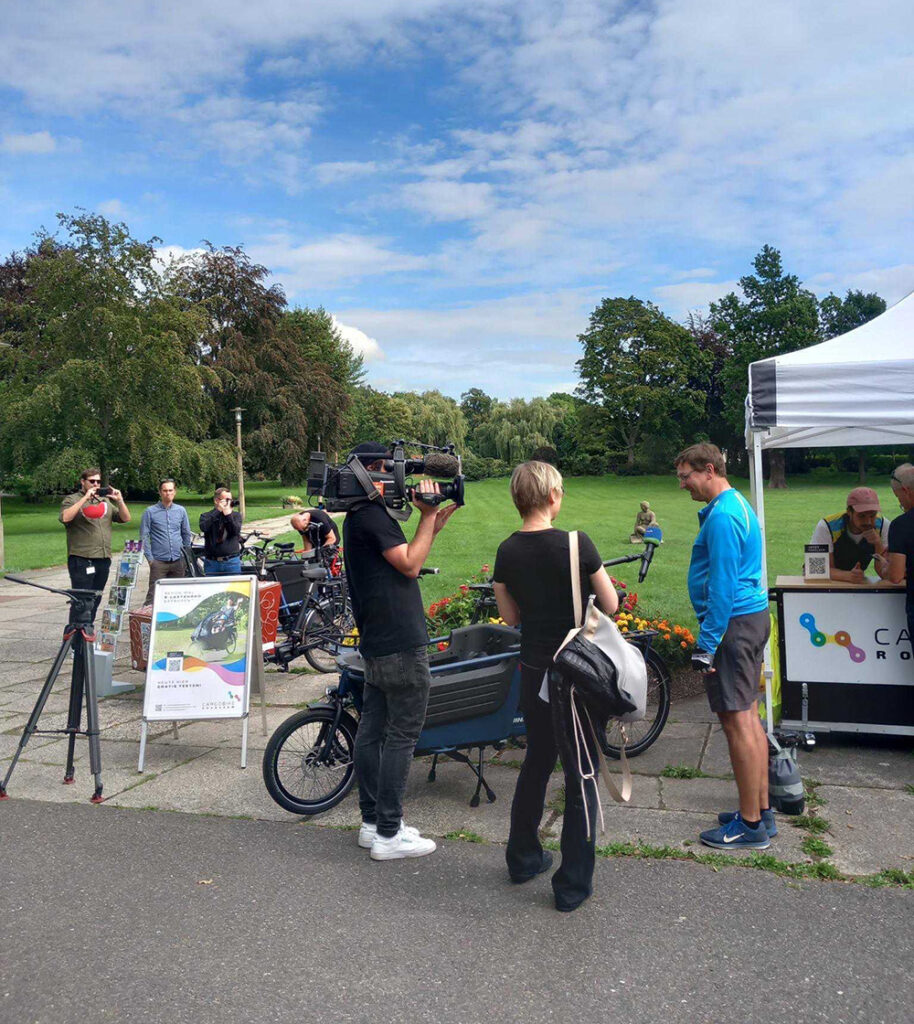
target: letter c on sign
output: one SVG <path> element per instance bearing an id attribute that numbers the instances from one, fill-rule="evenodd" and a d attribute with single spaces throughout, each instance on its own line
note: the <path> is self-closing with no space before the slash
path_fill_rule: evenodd
<path id="1" fill-rule="evenodd" d="M 883 632 L 887 632 L 887 629 L 884 627 L 880 627 L 875 630 L 874 635 L 874 642 L 883 646 L 889 646 L 889 641 L 884 641 L 879 639 L 879 634 Z"/>

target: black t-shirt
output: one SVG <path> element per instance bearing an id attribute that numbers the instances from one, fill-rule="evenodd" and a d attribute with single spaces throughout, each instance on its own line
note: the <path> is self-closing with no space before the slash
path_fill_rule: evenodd
<path id="1" fill-rule="evenodd" d="M 328 513 L 319 509 L 311 509 L 309 525 L 304 531 L 298 532 L 317 548 L 323 546 L 331 532 L 336 533 L 336 524 Z"/>
<path id="2" fill-rule="evenodd" d="M 914 509 L 910 509 L 891 522 L 888 535 L 888 549 L 890 553 L 905 554 L 906 572 L 906 608 L 909 613 L 914 612 Z"/>
<path id="3" fill-rule="evenodd" d="M 520 609 L 521 619 L 521 659 L 525 664 L 544 669 L 550 665 L 555 653 L 570 629 L 575 627 L 569 557 L 569 533 L 551 528 L 539 531 L 516 532 L 500 544 L 495 560 L 494 581 L 505 585 Z M 585 533 L 579 531 L 579 562 L 581 574 L 582 602 L 586 603 L 591 590 L 589 577 L 601 567 L 602 561 L 593 543 Z"/>
<path id="4" fill-rule="evenodd" d="M 427 643 L 428 637 L 420 589 L 417 581 L 404 575 L 387 562 L 383 555 L 384 551 L 407 542 L 398 522 L 390 518 L 384 508 L 375 502 L 348 512 L 342 525 L 348 586 L 360 639 L 360 650 L 363 657 L 380 657 L 420 647 Z"/>
<path id="5" fill-rule="evenodd" d="M 199 522 L 200 531 L 204 537 L 204 553 L 206 558 L 232 557 L 239 554 L 241 550 L 240 536 L 242 525 L 240 512 L 234 511 L 226 517 L 220 509 L 214 509 L 201 515 Z"/>

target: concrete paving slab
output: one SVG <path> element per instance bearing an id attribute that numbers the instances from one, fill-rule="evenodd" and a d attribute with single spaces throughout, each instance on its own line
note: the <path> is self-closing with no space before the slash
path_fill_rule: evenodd
<path id="1" fill-rule="evenodd" d="M 729 751 L 725 736 L 719 725 L 713 724 L 704 755 L 701 760 L 700 766 L 703 771 L 710 775 L 725 777 L 732 777 L 732 768 L 729 755 Z"/>
<path id="2" fill-rule="evenodd" d="M 41 682 L 36 682 L 32 688 L 23 688 L 15 687 L 0 691 L 0 705 L 6 712 L 29 714 L 33 709 L 41 689 Z M 42 718 L 42 724 L 45 724 L 45 717 L 54 714 L 66 712 L 69 702 L 69 688 L 59 684 L 54 687 L 49 695 Z"/>
<path id="3" fill-rule="evenodd" d="M 851 874 L 872 873 L 887 868 L 899 868 L 908 872 L 914 871 L 914 796 L 904 791 L 827 786 L 821 786 L 817 793 L 828 802 L 818 811 L 830 824 L 830 832 L 821 837 L 836 851 L 831 859 L 841 870 Z"/>
<path id="4" fill-rule="evenodd" d="M 682 779 L 660 778 L 662 808 L 671 810 L 696 811 L 714 815 L 721 811 L 736 807 L 737 797 L 735 781 L 710 778 Z"/>
<path id="5" fill-rule="evenodd" d="M 120 724 L 140 719 L 142 708 L 134 702 L 117 697 L 99 701 L 98 706 L 100 733 L 105 734 L 109 730 Z M 68 701 L 64 699 L 62 707 L 53 709 L 47 706 L 40 719 L 40 727 L 50 729 L 60 729 L 66 726 Z M 85 708 L 83 708 L 82 723 L 85 727 Z M 32 698 L 31 705 L 33 706 L 37 692 Z M 119 737 L 112 735 L 104 737 L 111 739 Z M 52 692 L 52 699 L 56 696 Z"/>
<path id="6" fill-rule="evenodd" d="M 597 837 L 598 846 L 618 842 L 642 843 L 653 846 L 666 846 L 698 853 L 716 852 L 700 843 L 699 833 L 716 825 L 716 819 L 711 815 L 696 811 L 668 811 L 657 813 L 649 810 L 604 803 L 605 834 Z M 779 832 L 766 852 L 787 862 L 806 862 L 810 860 L 799 847 L 805 833 L 787 825 L 783 827 L 779 817 Z M 749 856 L 752 851 L 732 851 L 734 856 Z M 560 834 L 561 824 L 561 819 L 554 824 L 554 829 Z"/>
<path id="7" fill-rule="evenodd" d="M 328 686 L 334 686 L 339 676 L 314 673 L 294 673 L 266 672 L 264 686 L 268 703 L 290 707 L 313 702 L 322 698 Z"/>
<path id="8" fill-rule="evenodd" d="M 9 688 L 31 682 L 39 689 L 46 677 L 50 667 L 47 663 L 36 664 L 28 663 L 2 665 L 0 669 L 0 702 L 4 691 Z"/>
<path id="9" fill-rule="evenodd" d="M 706 696 L 702 694 L 697 696 L 693 696 L 680 699 L 674 699 L 672 703 L 669 718 L 670 722 L 700 722 L 708 724 L 717 723 L 717 716 L 710 710 Z"/>
<path id="10" fill-rule="evenodd" d="M 475 834 L 491 842 L 505 843 L 508 835 L 511 803 L 517 779 L 517 770 L 492 766 L 486 772 L 487 781 L 496 794 L 496 801 L 489 804 L 483 792 L 479 807 L 468 806 L 475 788 L 475 778 L 466 766 L 453 762 L 439 761 L 435 782 L 428 782 L 427 775 L 432 759 L 420 758 L 413 762 L 403 803 L 406 820 L 425 834 L 439 836 L 458 831 Z M 324 826 L 351 826 L 360 824 L 360 817 L 355 788 L 337 808 L 309 820 L 314 824 Z M 559 796 L 563 780 L 559 773 L 552 778 L 547 791 L 547 804 Z M 544 827 L 549 823 L 551 815 L 548 805 L 543 820 Z"/>
<path id="11" fill-rule="evenodd" d="M 630 759 L 630 766 L 633 773 L 655 775 L 668 765 L 677 766 L 683 764 L 697 768 L 708 734 L 709 726 L 703 723 L 689 722 L 668 722 L 657 740 L 644 752 Z"/>
<path id="12" fill-rule="evenodd" d="M 857 786 L 872 788 L 903 789 L 906 785 L 914 783 L 914 738 L 836 736 L 820 737 L 814 750 L 799 752 L 799 764 L 802 775 L 830 785 Z"/>
<path id="13" fill-rule="evenodd" d="M 246 816 L 264 820 L 287 821 L 295 819 L 271 800 L 263 782 L 258 758 L 249 758 L 247 770 L 239 767 L 238 752 L 234 750 L 211 750 L 194 760 L 155 775 L 150 772 L 150 781 L 133 789 L 113 796 L 109 803 L 125 807 L 154 807 L 158 809 L 228 816 Z M 157 745 L 156 758 L 169 749 L 163 745 Z M 150 762 L 152 770 L 160 766 Z M 179 751 L 190 748 L 175 747 Z"/>
<path id="14" fill-rule="evenodd" d="M 157 741 L 169 744 L 190 742 L 216 748 L 240 748 L 241 742 L 242 725 L 240 718 L 230 720 L 213 720 L 178 723 L 179 738 L 176 742 L 169 723 L 154 723 L 158 725 L 167 724 L 168 728 Z M 273 732 L 293 711 L 286 707 L 267 707 L 267 735 L 263 735 L 261 711 L 259 705 L 251 709 L 249 726 L 248 745 L 249 749 L 259 751 L 264 750 Z M 139 725 L 136 725 L 136 737 L 139 738 Z"/>
<path id="15" fill-rule="evenodd" d="M 33 734 L 26 747 L 21 759 L 27 759 L 52 763 L 65 763 L 65 759 L 59 761 L 56 755 L 48 749 L 57 745 L 59 741 L 56 737 L 43 735 Z M 21 730 L 14 734 L 0 734 L 0 758 L 11 759 L 18 747 L 22 733 Z M 39 750 L 44 752 L 39 754 Z"/>
<path id="16" fill-rule="evenodd" d="M 60 637 L 55 640 L 27 640 L 8 638 L 4 635 L 0 637 L 0 665 L 26 663 L 31 664 L 52 661 L 59 649 Z"/>
<path id="17" fill-rule="evenodd" d="M 9 785 L 9 793 L 12 798 L 24 798 L 58 803 L 88 802 L 94 789 L 94 778 L 89 772 L 87 745 L 84 740 L 77 743 L 76 780 L 72 785 L 62 785 L 62 760 L 56 764 L 47 764 L 35 761 L 19 761 Z M 152 771 L 142 775 L 137 772 L 137 748 L 130 743 L 102 742 L 102 768 L 103 794 L 106 799 L 129 791 L 136 786 L 142 791 L 145 784 L 178 767 L 191 758 L 197 758 L 206 753 L 206 748 L 176 747 L 165 753 Z M 5 774 L 9 765 L 8 759 L 0 763 L 0 775 Z M 131 806 L 146 806 L 150 801 L 137 800 Z"/>

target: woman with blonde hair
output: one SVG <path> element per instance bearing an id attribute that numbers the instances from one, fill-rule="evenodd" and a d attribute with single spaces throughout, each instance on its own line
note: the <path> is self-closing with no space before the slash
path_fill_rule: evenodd
<path id="1" fill-rule="evenodd" d="M 527 752 L 514 795 L 506 858 L 511 881 L 520 884 L 551 868 L 552 854 L 543 850 L 538 834 L 548 782 L 564 740 L 564 720 L 560 715 L 553 726 L 554 699 L 548 704 L 540 695 L 541 691 L 554 697 L 554 684 L 548 677 L 554 654 L 576 622 L 574 618 L 568 533 L 552 526 L 561 509 L 564 490 L 561 474 L 548 463 L 532 461 L 517 465 L 511 479 L 511 495 L 523 525 L 499 546 L 494 569 L 494 589 L 500 615 L 509 625 L 521 625 L 521 706 L 527 730 Z M 588 833 L 580 775 L 571 769 L 571 758 L 562 757 L 565 774 L 565 807 L 561 840 L 562 863 L 551 879 L 557 910 L 574 911 L 591 894 L 595 855 L 595 835 Z M 594 545 L 585 533 L 579 532 L 579 568 L 583 602 L 593 592 L 603 612 L 613 614 L 618 606 L 618 597 Z M 589 786 L 589 818 L 596 821 L 595 795 Z"/>

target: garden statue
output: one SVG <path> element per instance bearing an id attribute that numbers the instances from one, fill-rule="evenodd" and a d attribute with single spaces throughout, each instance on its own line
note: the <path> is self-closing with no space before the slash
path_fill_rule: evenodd
<path id="1" fill-rule="evenodd" d="M 630 542 L 634 544 L 643 542 L 644 533 L 648 527 L 659 525 L 655 515 L 651 509 L 647 501 L 641 501 L 640 506 L 640 510 L 637 515 L 634 528 L 634 532 L 630 535 Z"/>

